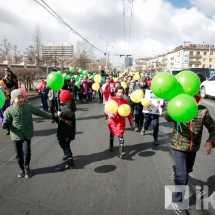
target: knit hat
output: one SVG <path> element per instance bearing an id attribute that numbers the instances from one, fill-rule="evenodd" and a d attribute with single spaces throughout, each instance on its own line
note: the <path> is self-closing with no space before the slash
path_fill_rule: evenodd
<path id="1" fill-rule="evenodd" d="M 16 97 L 21 96 L 23 96 L 23 93 L 18 89 L 16 89 L 12 91 L 11 94 L 11 102 L 13 102 L 14 101 Z"/>
<path id="2" fill-rule="evenodd" d="M 66 90 L 62 90 L 60 93 L 60 101 L 63 103 L 65 103 L 71 100 L 71 95 L 70 91 Z"/>
<path id="3" fill-rule="evenodd" d="M 143 76 L 140 78 L 140 82 L 146 82 L 147 81 L 147 77 Z"/>

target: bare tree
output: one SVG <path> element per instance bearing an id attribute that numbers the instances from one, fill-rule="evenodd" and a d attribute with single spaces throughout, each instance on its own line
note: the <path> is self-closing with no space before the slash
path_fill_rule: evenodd
<path id="1" fill-rule="evenodd" d="M 21 54 L 20 56 L 20 51 L 18 51 L 18 48 L 15 44 L 12 49 L 13 49 L 13 53 L 14 63 L 16 64 L 21 60 L 22 56 Z"/>
<path id="2" fill-rule="evenodd" d="M 26 52 L 24 52 L 24 56 L 26 57 L 28 63 L 30 64 L 34 64 L 35 60 L 34 62 L 35 58 L 35 52 L 34 47 L 30 45 L 27 49 L 26 47 Z"/>
<path id="3" fill-rule="evenodd" d="M 7 39 L 4 39 L 0 45 L 0 54 L 1 58 L 2 58 L 6 60 L 9 58 L 10 58 L 10 54 L 12 47 L 11 43 L 8 42 Z"/>
<path id="4" fill-rule="evenodd" d="M 34 54 L 36 62 L 36 66 L 38 67 L 40 63 L 40 62 L 42 59 L 42 36 L 40 31 L 39 26 L 36 26 L 36 28 L 34 34 L 33 43 L 34 41 L 34 52 L 35 52 Z"/>
<path id="5" fill-rule="evenodd" d="M 84 69 L 88 69 L 89 67 L 89 65 L 94 57 L 94 54 L 95 48 L 89 44 L 89 43 L 84 40 L 78 40 L 76 44 L 76 50 L 77 48 L 76 55 L 76 59 L 77 59 L 76 63 L 79 68 Z"/>

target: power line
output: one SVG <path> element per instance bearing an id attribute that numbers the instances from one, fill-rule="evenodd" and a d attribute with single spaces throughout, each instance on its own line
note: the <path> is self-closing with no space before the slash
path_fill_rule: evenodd
<path id="1" fill-rule="evenodd" d="M 132 1 L 131 14 L 130 26 L 129 39 L 128 52 L 129 54 L 130 42 L 131 30 L 132 16 L 133 4 L 133 0 Z"/>
<path id="2" fill-rule="evenodd" d="M 92 44 L 86 39 L 76 31 L 68 24 L 54 11 L 51 7 L 42 0 L 41 0 L 46 6 L 46 7 L 36 0 L 32 0 L 36 2 L 41 6 L 47 11 L 55 18 L 62 23 L 72 30 L 72 32 L 78 35 L 79 36 L 85 41 L 93 47 L 99 51 L 105 54 L 105 52 L 99 49 Z M 47 6 L 49 9 L 49 10 L 46 8 Z M 50 9 L 52 12 L 52 13 L 49 11 Z"/>
<path id="3" fill-rule="evenodd" d="M 124 39 L 125 51 L 125 55 L 126 53 L 126 48 L 125 35 L 125 0 L 122 0 L 123 12 L 123 16 L 124 30 Z"/>

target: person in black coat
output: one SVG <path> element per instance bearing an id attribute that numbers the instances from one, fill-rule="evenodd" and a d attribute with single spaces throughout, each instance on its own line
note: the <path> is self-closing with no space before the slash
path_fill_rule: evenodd
<path id="1" fill-rule="evenodd" d="M 60 147 L 63 149 L 64 154 L 64 158 L 67 162 L 66 166 L 62 170 L 73 169 L 74 167 L 73 155 L 70 146 L 70 142 L 75 139 L 76 123 L 75 115 L 74 113 L 74 109 L 72 101 L 71 94 L 69 90 L 62 90 L 60 93 L 60 103 L 61 101 L 60 110 L 56 113 L 59 117 L 58 129 L 57 130 L 57 135 L 59 142 Z"/>

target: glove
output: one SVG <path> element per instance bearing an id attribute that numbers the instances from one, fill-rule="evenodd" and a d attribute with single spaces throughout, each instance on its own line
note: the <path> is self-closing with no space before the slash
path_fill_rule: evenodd
<path id="1" fill-rule="evenodd" d="M 51 119 L 53 120 L 58 124 L 59 124 L 59 120 L 57 116 L 56 118 L 55 116 Z"/>
<path id="2" fill-rule="evenodd" d="M 130 127 L 133 127 L 134 126 L 134 122 L 132 118 L 130 120 L 129 118 Z"/>

